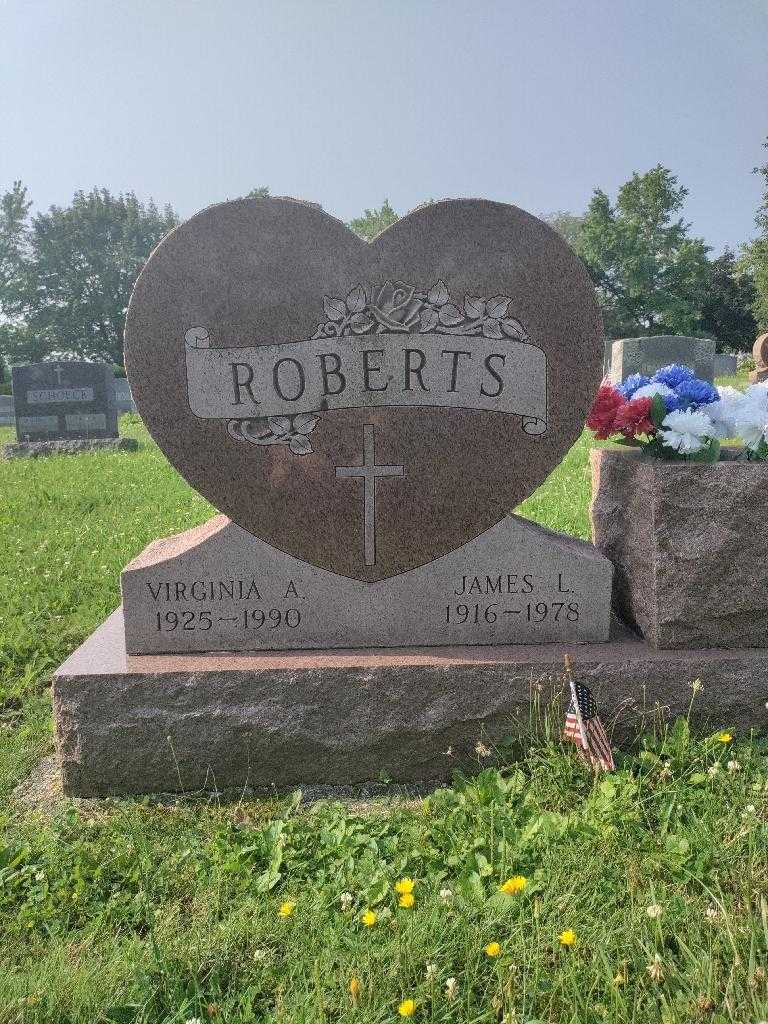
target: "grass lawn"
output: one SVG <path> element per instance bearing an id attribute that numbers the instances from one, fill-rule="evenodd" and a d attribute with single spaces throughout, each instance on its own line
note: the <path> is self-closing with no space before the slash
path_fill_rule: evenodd
<path id="1" fill-rule="evenodd" d="M 495 768 L 424 799 L 371 806 L 247 800 L 230 803 L 190 796 L 162 806 L 152 801 L 60 802 L 51 810 L 30 809 L 11 800 L 11 791 L 52 748 L 49 674 L 118 603 L 120 569 L 151 540 L 203 522 L 212 508 L 182 481 L 147 436 L 137 417 L 124 417 L 120 429 L 141 441 L 138 454 L 98 454 L 0 464 L 0 1024 L 99 1022 L 390 1022 L 414 1000 L 414 1020 L 444 1022 L 736 1021 L 751 1024 L 768 1019 L 768 747 L 757 738 L 691 738 L 683 721 L 665 735 L 646 735 L 611 777 L 596 781 L 557 740 L 558 721 L 534 707 L 537 732 L 525 761 Z M 556 529 L 588 537 L 588 439 L 583 437 L 543 487 L 523 504 L 522 513 Z M 414 878 L 414 906 L 401 908 L 395 882 Z M 521 892 L 506 895 L 499 886 L 516 874 L 528 879 Z M 562 945 L 559 934 L 574 931 L 574 945 Z M 497 957 L 484 952 L 489 943 L 499 943 Z M 376 917 L 368 927 L 361 917 L 369 909 Z"/>

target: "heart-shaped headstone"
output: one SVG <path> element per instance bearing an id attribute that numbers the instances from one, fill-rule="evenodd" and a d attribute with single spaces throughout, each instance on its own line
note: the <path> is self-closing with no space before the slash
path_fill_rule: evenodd
<path id="1" fill-rule="evenodd" d="M 368 244 L 315 205 L 287 199 L 245 199 L 208 208 L 172 232 L 152 254 L 134 289 L 126 322 L 126 366 L 137 407 L 156 442 L 189 483 L 241 527 L 287 553 L 348 577 L 371 581 L 390 577 L 450 552 L 498 522 L 547 477 L 579 435 L 602 372 L 602 325 L 587 272 L 562 239 L 541 221 L 515 207 L 485 200 L 443 201 L 418 208 Z"/>

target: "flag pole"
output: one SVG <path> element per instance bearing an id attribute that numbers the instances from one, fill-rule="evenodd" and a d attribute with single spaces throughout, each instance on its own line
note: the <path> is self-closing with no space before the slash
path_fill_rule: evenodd
<path id="1" fill-rule="evenodd" d="M 565 672 L 566 678 L 569 684 L 571 699 L 579 730 L 583 750 L 588 751 L 588 744 L 585 730 L 577 697 L 572 668 L 572 662 L 569 654 L 564 655 Z"/>

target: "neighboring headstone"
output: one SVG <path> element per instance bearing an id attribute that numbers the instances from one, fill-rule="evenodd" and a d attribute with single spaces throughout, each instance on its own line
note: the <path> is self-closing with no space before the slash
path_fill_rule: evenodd
<path id="1" fill-rule="evenodd" d="M 124 378 L 115 378 L 114 384 L 115 392 L 115 397 L 118 415 L 135 412 L 136 407 L 133 401 L 128 381 Z"/>
<path id="2" fill-rule="evenodd" d="M 112 369 L 106 365 L 86 362 L 45 362 L 12 368 L 12 375 L 17 437 L 18 441 L 49 441 L 116 437 L 118 433 Z"/>
<path id="3" fill-rule="evenodd" d="M 755 363 L 755 370 L 750 373 L 749 379 L 751 383 L 759 383 L 768 380 L 768 332 L 758 336 L 753 347 L 753 355 Z"/>
<path id="4" fill-rule="evenodd" d="M 379 778 L 381 771 L 406 777 L 433 770 L 433 757 L 415 763 L 416 751 L 447 749 L 451 736 L 502 730 L 501 720 L 486 723 L 479 694 L 489 684 L 491 655 L 478 654 L 465 679 L 466 699 L 432 708 L 418 720 L 418 740 L 409 745 L 409 708 L 385 679 L 403 674 L 418 688 L 408 657 L 393 647 L 443 645 L 441 652 L 415 651 L 414 658 L 444 673 L 446 647 L 525 643 L 538 653 L 524 670 L 527 678 L 551 644 L 550 671 L 562 666 L 562 643 L 605 642 L 609 635 L 612 566 L 590 544 L 550 532 L 510 512 L 549 475 L 578 438 L 602 376 L 603 332 L 592 284 L 583 266 L 553 229 L 515 207 L 478 200 L 441 201 L 415 210 L 369 244 L 314 205 L 283 199 L 246 199 L 211 207 L 177 228 L 156 248 L 135 287 L 126 322 L 126 369 L 138 410 L 161 449 L 190 483 L 225 514 L 196 529 L 150 545 L 123 573 L 124 637 L 116 658 L 139 654 L 139 679 L 122 675 L 118 684 L 142 721 L 140 732 L 104 730 L 102 718 L 86 719 L 103 662 L 77 656 L 55 676 L 55 702 L 65 790 L 74 794 L 93 786 L 108 744 L 115 778 L 102 778 L 102 790 L 175 788 L 204 764 L 218 784 L 284 785 L 287 761 L 307 783 Z M 322 649 L 381 646 L 376 686 L 365 688 L 366 717 L 379 725 L 342 739 L 336 723 L 358 713 L 361 675 L 334 678 L 320 666 L 348 662 L 349 653 Z M 274 717 L 265 730 L 265 707 L 286 671 L 300 689 L 322 676 L 309 727 L 304 696 L 281 725 Z M 228 651 L 216 661 L 217 708 L 234 707 L 215 722 L 205 691 L 189 684 L 209 651 Z M 155 736 L 177 736 L 175 720 L 194 717 L 194 736 L 185 733 L 175 773 L 167 772 Z M 250 705 L 242 705 L 240 670 L 250 678 Z M 222 728 L 237 731 L 238 744 L 219 743 Z M 114 647 L 114 631 L 101 632 L 98 646 Z M 268 663 L 278 666 L 274 677 L 261 673 Z M 322 751 L 335 743 L 333 761 Z"/>
<path id="5" fill-rule="evenodd" d="M 17 441 L 3 446 L 4 458 L 36 458 L 59 454 L 75 454 L 88 451 L 137 450 L 137 440 L 118 437 L 116 404 L 113 372 L 108 365 L 84 362 L 64 361 L 39 363 L 12 368 L 15 418 Z"/>
<path id="6" fill-rule="evenodd" d="M 11 426 L 15 424 L 14 407 L 13 396 L 0 395 L 0 426 Z"/>
<path id="7" fill-rule="evenodd" d="M 715 355 L 715 377 L 734 376 L 738 371 L 737 355 L 720 353 Z"/>
<path id="8" fill-rule="evenodd" d="M 612 342 L 610 381 L 615 384 L 636 373 L 650 376 L 660 368 L 673 363 L 685 365 L 691 368 L 700 379 L 713 382 L 715 373 L 715 344 L 714 340 L 682 336 L 655 336 L 623 339 Z"/>

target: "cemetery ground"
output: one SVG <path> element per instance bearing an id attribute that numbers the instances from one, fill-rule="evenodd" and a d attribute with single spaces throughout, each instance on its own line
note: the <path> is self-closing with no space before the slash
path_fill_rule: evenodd
<path id="1" fill-rule="evenodd" d="M 52 751 L 49 675 L 119 602 L 119 571 L 146 543 L 205 521 L 213 510 L 182 481 L 149 439 L 138 417 L 123 417 L 120 429 L 141 442 L 138 454 L 97 454 L 0 464 L 0 1022 L 279 1022 L 420 1020 L 438 1022 L 734 1021 L 751 1024 L 768 1019 L 768 744 L 759 737 L 726 733 L 694 737 L 684 719 L 668 727 L 650 719 L 634 748 L 618 754 L 616 773 L 596 779 L 559 740 L 563 710 L 531 703 L 532 741 L 488 753 L 478 735 L 478 776 L 426 797 L 343 803 L 189 795 L 158 800 L 65 801 L 52 792 L 34 801 L 16 789 Z M 585 435 L 521 512 L 554 529 L 588 538 L 589 440 Z M 708 698 L 691 680 L 680 680 L 694 703 Z"/>

